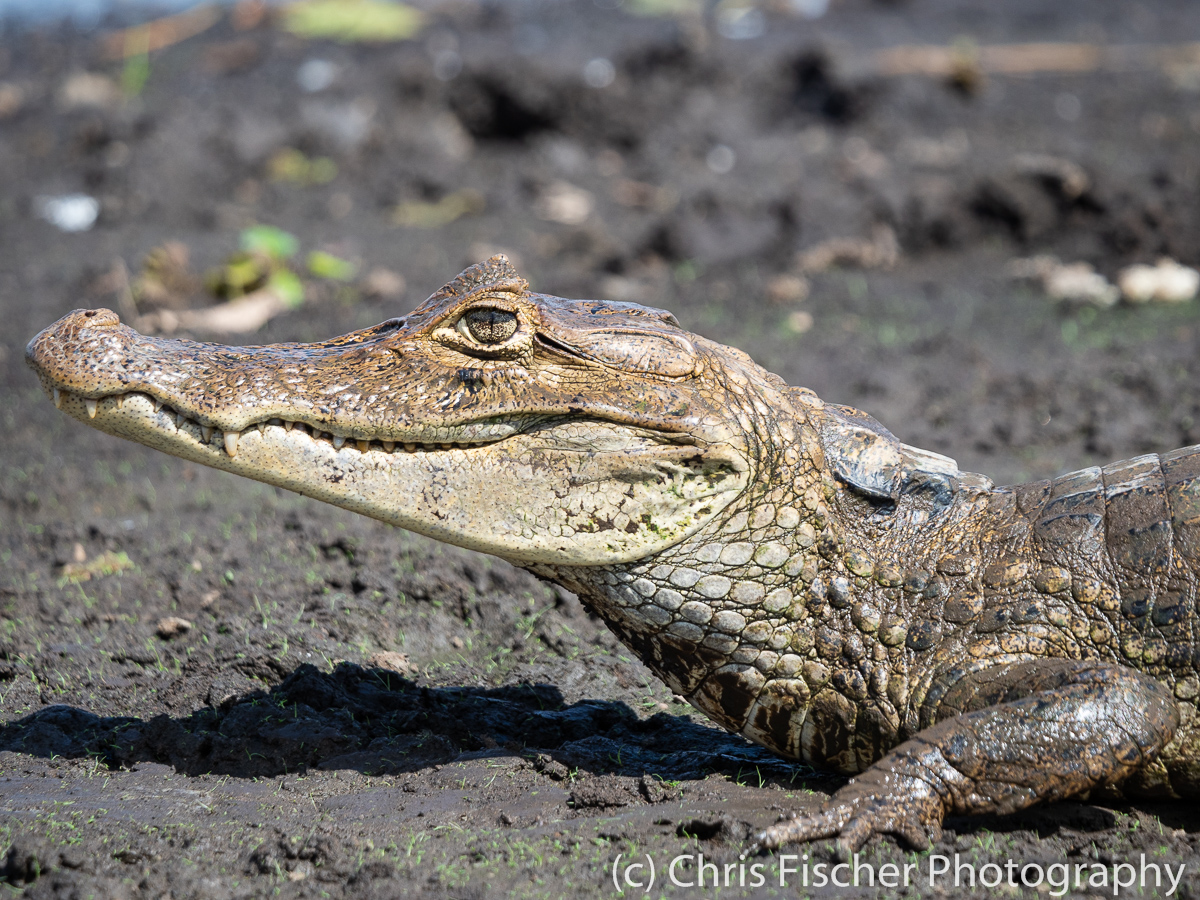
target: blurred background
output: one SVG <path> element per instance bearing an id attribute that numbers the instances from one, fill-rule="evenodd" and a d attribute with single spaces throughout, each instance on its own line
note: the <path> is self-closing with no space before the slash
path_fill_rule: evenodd
<path id="1" fill-rule="evenodd" d="M 871 413 L 899 437 L 1008 484 L 1200 441 L 1200 5 L 1193 0 L 472 0 L 300 0 L 294 3 L 154 4 L 120 0 L 0 0 L 0 777 L 0 876 L 48 896 L 386 896 L 487 897 L 596 893 L 615 854 L 693 852 L 735 860 L 746 834 L 832 787 L 694 716 L 569 595 L 507 565 L 97 433 L 56 412 L 23 362 L 25 342 L 71 308 L 107 306 L 140 331 L 236 344 L 319 340 L 405 313 L 468 265 L 504 251 L 538 291 L 670 308 L 687 329 L 740 348 L 790 382 Z M 1194 809 L 1161 819 L 1065 804 L 1006 825 L 953 823 L 940 848 L 996 860 L 1144 852 L 1196 858 Z"/>

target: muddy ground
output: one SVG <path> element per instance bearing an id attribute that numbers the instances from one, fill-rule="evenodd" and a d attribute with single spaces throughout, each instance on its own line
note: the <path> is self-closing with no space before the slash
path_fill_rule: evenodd
<path id="1" fill-rule="evenodd" d="M 686 327 L 741 348 L 791 382 L 871 412 L 902 438 L 1008 483 L 1200 441 L 1200 306 L 1062 306 L 1006 274 L 1010 259 L 1042 252 L 1092 263 L 1103 275 L 1165 255 L 1200 264 L 1200 65 L 1135 53 L 1119 66 L 1002 74 L 965 63 L 954 76 L 888 73 L 878 52 L 904 44 L 983 45 L 1052 41 L 1121 47 L 1176 44 L 1200 34 L 1200 6 L 1190 2 L 840 0 L 817 20 L 774 6 L 758 17 L 637 16 L 612 4 L 446 0 L 418 39 L 373 47 L 301 40 L 247 14 L 154 54 L 137 96 L 113 93 L 122 76 L 133 90 L 146 73 L 106 58 L 96 36 L 8 31 L 0 41 L 0 452 L 0 862 L 7 885 L 32 897 L 544 897 L 614 895 L 612 864 L 650 856 L 658 868 L 653 896 L 868 896 L 872 888 L 781 888 L 777 861 L 765 858 L 767 885 L 676 888 L 663 870 L 681 853 L 734 864 L 748 834 L 789 810 L 810 809 L 841 783 L 758 750 L 682 706 L 573 597 L 502 563 L 95 433 L 55 411 L 22 361 L 25 341 L 70 308 L 105 305 L 141 315 L 216 302 L 198 289 L 130 302 L 120 272 L 136 277 L 151 249 L 178 240 L 198 273 L 227 260 L 248 224 L 269 223 L 359 266 L 351 283 L 307 278 L 308 301 L 234 343 L 320 339 L 405 312 L 467 264 L 502 248 L 540 291 L 643 301 L 674 310 Z M 1188 864 L 1177 896 L 1200 897 L 1200 818 L 1191 804 L 1129 805 L 1107 798 L 1060 804 L 1006 819 L 952 820 L 934 852 L 974 863 Z M 39 217 L 42 197 L 81 192 L 100 200 L 92 229 L 67 235 Z M 869 242 L 854 261 L 822 266 L 803 254 L 836 237 Z M 311 93 L 297 85 L 298 68 L 312 59 L 333 63 L 331 84 Z M 929 858 L 876 839 L 863 859 L 927 865 Z M 924 879 L 898 895 L 957 893 Z M 166 616 L 193 623 L 171 638 L 157 632 Z M 676 874 L 694 882 L 695 859 Z"/>

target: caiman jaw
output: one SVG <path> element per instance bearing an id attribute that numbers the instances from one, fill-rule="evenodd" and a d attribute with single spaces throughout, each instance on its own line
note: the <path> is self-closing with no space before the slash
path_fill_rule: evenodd
<path id="1" fill-rule="evenodd" d="M 236 456 L 242 433 L 252 430 L 264 435 L 267 428 L 280 428 L 289 433 L 293 431 L 309 436 L 311 440 L 328 442 L 336 451 L 345 447 L 363 452 L 431 452 L 485 446 L 508 435 L 501 435 L 485 440 L 466 441 L 460 440 L 431 442 L 349 437 L 315 428 L 304 422 L 271 417 L 239 431 L 228 431 L 202 424 L 147 393 L 134 391 L 98 398 L 77 397 L 56 387 L 51 387 L 50 391 L 56 407 L 79 419 L 106 431 L 105 423 L 114 418 L 120 418 L 128 401 L 137 405 L 129 410 L 129 420 L 143 422 L 148 430 L 165 435 L 174 430 L 181 441 L 222 451 L 232 458 Z M 507 429 L 497 425 L 494 430 L 513 433 L 514 429 Z M 78 411 L 80 403 L 87 420 Z M 93 422 L 99 414 L 101 422 Z"/>
<path id="2" fill-rule="evenodd" d="M 695 363 L 677 327 L 639 320 L 646 312 L 588 307 L 579 316 L 563 302 L 492 284 L 456 295 L 462 276 L 411 316 L 320 344 L 229 347 L 145 337 L 125 327 L 107 310 L 74 311 L 36 337 L 27 348 L 27 358 L 60 410 L 99 430 L 154 447 L 178 457 L 277 485 L 444 541 L 526 563 L 604 565 L 641 559 L 687 538 L 739 496 L 751 479 L 744 441 L 718 412 L 699 404 L 678 372 Z M 478 333 L 500 338 L 520 311 L 524 356 L 488 352 L 471 359 L 471 333 L 457 316 L 474 315 Z M 596 359 L 641 367 L 631 378 Z M 627 405 L 613 405 L 613 380 L 621 380 Z"/>

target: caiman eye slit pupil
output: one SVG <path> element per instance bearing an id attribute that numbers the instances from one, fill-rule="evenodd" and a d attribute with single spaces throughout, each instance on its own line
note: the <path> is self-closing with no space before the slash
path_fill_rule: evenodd
<path id="1" fill-rule="evenodd" d="M 468 311 L 460 321 L 460 330 L 464 325 L 471 338 L 482 344 L 497 344 L 508 340 L 517 330 L 518 322 L 516 314 L 510 311 L 496 308 L 479 308 Z"/>

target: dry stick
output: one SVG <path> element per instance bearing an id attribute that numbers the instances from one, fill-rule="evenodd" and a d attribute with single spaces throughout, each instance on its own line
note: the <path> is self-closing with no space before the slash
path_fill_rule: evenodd
<path id="1" fill-rule="evenodd" d="M 929 45 L 904 45 L 878 51 L 873 56 L 873 67 L 882 75 L 918 74 L 945 77 L 960 71 L 964 65 L 972 66 L 985 73 L 1000 74 L 1075 73 L 1096 71 L 1100 69 L 1123 70 L 1190 65 L 1200 66 L 1200 42 L 1168 45 L 1131 45 L 1105 46 L 1077 43 L 1038 43 L 980 46 L 966 44 L 949 47 Z"/>
<path id="2" fill-rule="evenodd" d="M 160 18 L 147 23 L 118 31 L 106 36 L 102 45 L 104 57 L 111 59 L 125 59 L 162 49 L 199 34 L 216 24 L 221 14 L 219 9 L 212 5 L 204 5 L 184 12 Z"/>

